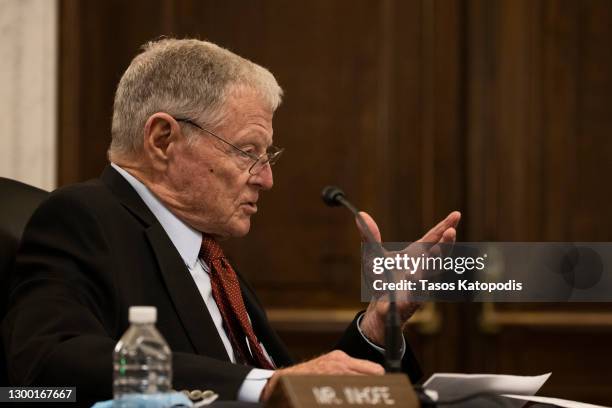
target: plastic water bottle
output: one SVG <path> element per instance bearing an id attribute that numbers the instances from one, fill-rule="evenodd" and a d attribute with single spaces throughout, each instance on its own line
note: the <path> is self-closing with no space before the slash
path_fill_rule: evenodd
<path id="1" fill-rule="evenodd" d="M 129 401 L 142 394 L 148 395 L 172 392 L 172 368 L 171 364 L 172 358 L 171 351 L 166 342 L 155 326 L 157 311 L 156 307 L 144 306 L 134 306 L 129 308 L 129 320 L 131 325 L 114 348 L 114 379 L 113 383 L 114 407 L 128 407 L 132 405 Z"/>

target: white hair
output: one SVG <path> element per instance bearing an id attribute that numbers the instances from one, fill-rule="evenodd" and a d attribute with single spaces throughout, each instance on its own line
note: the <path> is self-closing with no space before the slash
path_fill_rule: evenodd
<path id="1" fill-rule="evenodd" d="M 210 42 L 193 39 L 164 39 L 144 44 L 142 52 L 134 58 L 120 80 L 115 94 L 112 124 L 112 139 L 108 154 L 130 155 L 142 151 L 144 125 L 150 116 L 157 112 L 165 112 L 174 117 L 195 119 L 205 126 L 216 127 L 224 116 L 224 105 L 231 92 L 242 89 L 247 89 L 255 92 L 273 113 L 280 104 L 283 92 L 273 75 L 266 69 L 254 63 Z"/>

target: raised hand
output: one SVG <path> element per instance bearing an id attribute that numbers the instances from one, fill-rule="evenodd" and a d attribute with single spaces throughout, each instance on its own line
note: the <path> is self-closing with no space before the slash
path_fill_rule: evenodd
<path id="1" fill-rule="evenodd" d="M 426 243 L 432 247 L 428 251 L 430 255 L 439 255 L 445 244 L 453 244 L 456 239 L 456 228 L 460 220 L 461 215 L 458 211 L 454 211 L 432 228 L 420 239 L 416 242 L 422 243 Z M 385 343 L 384 339 L 385 323 L 385 317 L 389 307 L 389 302 L 382 299 L 373 299 L 370 303 L 361 322 L 361 329 L 365 336 L 374 343 L 382 347 Z M 409 300 L 397 301 L 397 309 L 404 325 L 408 320 L 420 306 L 420 304 Z M 381 242 L 381 236 L 380 231 L 376 223 L 370 215 L 364 212 L 360 212 L 367 225 L 376 241 Z M 358 227 L 363 241 L 366 242 L 366 233 L 362 230 L 362 226 L 357 222 Z M 408 247 L 398 253 L 410 252 L 410 245 Z"/>

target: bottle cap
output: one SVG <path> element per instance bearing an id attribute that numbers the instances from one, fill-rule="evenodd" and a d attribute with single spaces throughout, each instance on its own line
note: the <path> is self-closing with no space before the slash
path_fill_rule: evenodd
<path id="1" fill-rule="evenodd" d="M 157 311 L 156 307 L 152 306 L 131 306 L 129 309 L 129 319 L 130 323 L 156 323 Z"/>

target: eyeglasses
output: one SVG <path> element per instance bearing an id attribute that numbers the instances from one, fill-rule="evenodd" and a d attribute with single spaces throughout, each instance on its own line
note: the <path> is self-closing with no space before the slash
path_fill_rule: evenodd
<path id="1" fill-rule="evenodd" d="M 285 148 L 281 148 L 274 146 L 270 146 L 264 154 L 257 156 L 241 149 L 214 133 L 202 127 L 190 119 L 186 118 L 173 118 L 178 122 L 183 122 L 193 126 L 205 132 L 233 148 L 244 158 L 252 161 L 248 170 L 249 174 L 254 175 L 258 174 L 268 163 L 271 166 L 275 164 Z"/>

